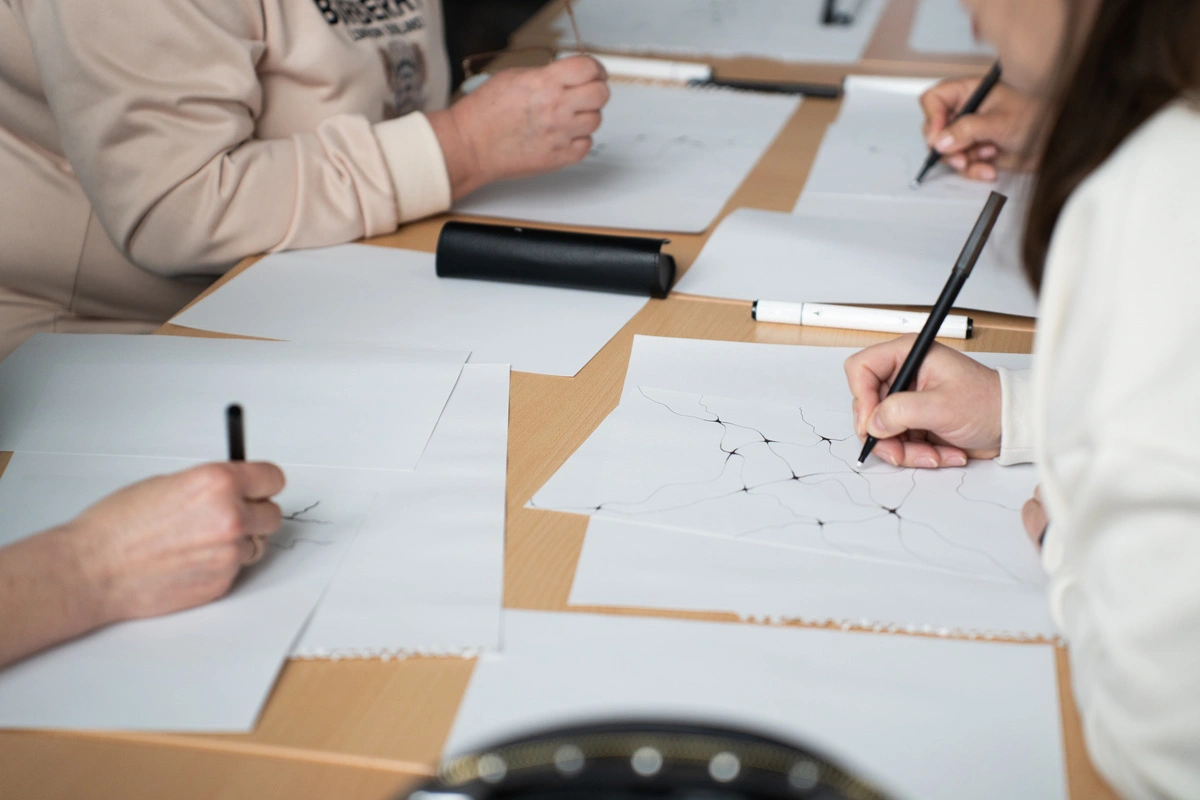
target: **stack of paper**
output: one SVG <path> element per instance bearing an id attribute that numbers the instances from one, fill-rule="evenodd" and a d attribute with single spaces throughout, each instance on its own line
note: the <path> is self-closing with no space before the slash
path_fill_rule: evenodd
<path id="1" fill-rule="evenodd" d="M 571 596 L 573 604 L 738 612 L 747 616 L 777 616 L 866 627 L 893 627 L 946 634 L 1041 638 L 1055 635 L 1044 600 L 1045 578 L 1037 553 L 1023 531 L 1018 512 L 1037 484 L 1033 469 L 975 461 L 965 468 L 927 471 L 894 468 L 876 459 L 861 469 L 854 465 L 861 444 L 854 435 L 842 363 L 853 350 L 636 338 L 621 403 L 530 502 L 531 507 L 588 515 L 593 518 Z M 1020 367 L 1029 363 L 1025 356 L 989 355 L 982 360 L 995 366 Z"/>
<path id="2" fill-rule="evenodd" d="M 69 520 L 89 505 L 130 483 L 225 457 L 224 407 L 233 400 L 244 405 L 248 457 L 280 463 L 289 482 L 277 500 L 285 515 L 282 529 L 270 539 L 267 557 L 243 575 L 229 595 L 212 604 L 160 618 L 122 623 L 57 647 L 0 671 L 0 727 L 51 727 L 207 731 L 249 731 L 283 662 L 294 648 L 304 655 L 368 656 L 431 653 L 471 654 L 498 646 L 503 576 L 504 491 L 507 447 L 508 366 L 462 365 L 468 354 L 325 345 L 156 337 L 38 335 L 0 365 L 0 449 L 18 450 L 0 481 L 0 547 Z"/>
<path id="3" fill-rule="evenodd" d="M 795 63 L 854 63 L 860 60 L 876 28 L 885 6 L 884 0 L 845 0 L 837 5 L 841 11 L 854 15 L 850 25 L 823 25 L 824 0 L 626 0 L 572 0 L 583 44 L 601 50 L 718 57 L 756 57 Z M 565 11 L 552 22 L 560 42 L 575 46 L 574 31 Z"/>

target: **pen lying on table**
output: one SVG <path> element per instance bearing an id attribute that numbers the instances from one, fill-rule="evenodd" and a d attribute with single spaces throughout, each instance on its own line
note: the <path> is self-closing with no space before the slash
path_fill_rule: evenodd
<path id="1" fill-rule="evenodd" d="M 752 318 L 759 322 L 790 324 L 814 327 L 838 328 L 902 334 L 919 332 L 930 316 L 928 313 L 815 303 L 794 303 L 760 300 L 755 300 L 752 309 Z M 946 318 L 937 333 L 937 337 L 964 339 L 970 338 L 973 332 L 973 320 L 967 316 L 953 315 Z"/>

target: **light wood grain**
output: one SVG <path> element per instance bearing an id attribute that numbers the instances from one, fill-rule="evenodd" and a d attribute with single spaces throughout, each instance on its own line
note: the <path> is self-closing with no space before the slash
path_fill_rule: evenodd
<path id="1" fill-rule="evenodd" d="M 257 796 L 382 798 L 431 769 L 448 734 L 475 662 L 468 659 L 416 659 L 401 661 L 290 661 L 283 671 L 254 733 L 245 736 L 77 735 L 58 733 L 0 733 L 0 795 L 25 797 L 200 798 Z M 635 334 L 786 344 L 861 346 L 888 339 L 886 335 L 753 323 L 746 303 L 673 295 L 666 300 L 652 300 L 573 379 L 520 373 L 512 374 L 507 498 L 505 603 L 506 607 L 564 611 L 588 520 L 584 517 L 525 509 L 524 505 L 616 405 Z M 835 101 L 806 100 L 722 212 L 722 217 L 740 206 L 783 211 L 791 210 L 808 175 L 822 136 L 840 108 Z M 906 49 L 914 0 L 892 0 L 863 62 L 849 71 L 918 75 L 981 73 L 987 62 L 919 57 Z M 1069 778 L 1072 798 L 1113 798 L 1093 769 L 1084 749 L 1077 712 L 1070 696 L 1067 654 L 1058 650 L 1058 672 Z M 1031 320 L 975 312 L 977 337 L 949 344 L 976 351 L 1028 352 L 1033 344 Z M 847 71 L 844 67 L 785 65 L 753 59 L 715 61 L 722 77 L 838 81 Z M 445 216 L 413 224 L 368 244 L 433 252 Z M 514 47 L 547 42 L 549 20 L 559 11 L 554 0 L 512 38 Z M 693 263 L 708 235 L 667 235 L 681 272 Z M 682 614 L 617 609 L 591 609 L 617 613 L 732 620 L 734 615 Z M 210 292 L 231 280 L 258 260 L 251 257 L 218 281 Z M 166 324 L 159 333 L 189 336 L 215 335 Z M 0 472 L 8 455 L 0 454 Z"/>
<path id="2" fill-rule="evenodd" d="M 231 800 L 281 798 L 289 800 L 327 800 L 331 798 L 353 798 L 357 800 L 386 800 L 415 785 L 423 777 L 409 774 L 386 763 L 338 762 L 316 754 L 277 756 L 227 751 L 205 747 L 178 747 L 158 742 L 67 735 L 0 732 L 0 797 L 28 800 L 161 800 L 168 798 L 204 798 L 208 800 Z"/>

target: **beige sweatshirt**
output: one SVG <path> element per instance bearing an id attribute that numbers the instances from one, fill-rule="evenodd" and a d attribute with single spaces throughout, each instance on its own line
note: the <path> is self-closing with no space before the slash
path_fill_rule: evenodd
<path id="1" fill-rule="evenodd" d="M 1055 230 L 1041 296 L 1033 373 L 1004 373 L 1003 461 L 1036 460 L 1050 523 L 1042 556 L 1050 577 L 1050 607 L 1070 650 L 1075 696 L 1082 715 L 1087 745 L 1097 767 L 1125 798 L 1200 798 L 1200 450 L 1200 156 L 1200 105 L 1180 102 L 1163 111 L 1137 131 L 1070 199 Z"/>
<path id="2" fill-rule="evenodd" d="M 243 256 L 262 252 L 333 244 L 393 231 L 400 223 L 449 208 L 450 187 L 440 146 L 426 118 L 415 110 L 445 107 L 449 80 L 439 0 L 52 0 L 0 0 L 0 357 L 17 344 L 14 338 L 91 317 L 161 323 Z"/>

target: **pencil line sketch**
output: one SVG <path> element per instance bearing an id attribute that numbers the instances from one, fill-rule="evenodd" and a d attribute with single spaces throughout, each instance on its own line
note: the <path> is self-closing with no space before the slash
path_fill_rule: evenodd
<path id="1" fill-rule="evenodd" d="M 332 523 L 327 520 L 313 519 L 306 516 L 320 505 L 321 501 L 319 500 L 302 509 L 283 516 L 283 520 L 307 524 L 327 525 Z"/>
<path id="2" fill-rule="evenodd" d="M 315 538 L 315 531 L 309 526 L 330 526 L 335 524 L 333 520 L 314 517 L 313 514 L 322 502 L 318 500 L 292 511 L 283 513 L 281 528 L 267 542 L 272 549 L 283 551 L 293 550 L 301 543 L 325 547 L 334 543 L 333 539 Z"/>
<path id="3" fill-rule="evenodd" d="M 991 580 L 1037 585 L 1040 579 L 1027 541 L 1015 536 L 1021 530 L 1016 496 L 1029 489 L 1021 478 L 1008 491 L 997 493 L 992 485 L 1003 480 L 994 466 L 928 471 L 901 469 L 874 460 L 861 470 L 854 465 L 860 444 L 846 415 L 639 387 L 596 432 L 597 448 L 583 447 L 534 498 L 530 507 L 617 518 L 749 540 L 766 541 L 851 557 L 875 559 Z"/>

